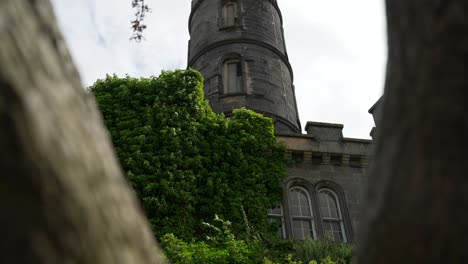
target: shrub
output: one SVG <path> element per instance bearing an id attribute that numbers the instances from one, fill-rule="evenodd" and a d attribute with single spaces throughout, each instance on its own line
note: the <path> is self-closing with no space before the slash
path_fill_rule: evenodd
<path id="1" fill-rule="evenodd" d="M 257 252 L 261 249 L 257 240 L 248 243 L 241 239 L 236 239 L 230 228 L 231 224 L 229 221 L 224 221 L 216 216 L 215 220 L 215 224 L 204 223 L 204 225 L 210 232 L 213 236 L 207 236 L 204 241 L 193 241 L 189 243 L 183 241 L 172 234 L 166 234 L 161 241 L 167 256 L 171 263 L 237 263 L 241 264 L 256 263 L 260 263 L 261 259 Z"/>
<path id="2" fill-rule="evenodd" d="M 171 263 L 235 263 L 294 264 L 340 264 L 351 263 L 352 251 L 352 247 L 346 245 L 334 243 L 328 240 L 322 240 L 290 241 L 282 240 L 270 241 L 262 240 L 254 236 L 247 240 L 237 238 L 232 232 L 230 222 L 222 220 L 216 216 L 213 224 L 203 223 L 207 230 L 206 234 L 210 234 L 205 239 L 196 241 L 186 242 L 172 234 L 166 234 L 162 239 L 162 245 Z"/>
<path id="3" fill-rule="evenodd" d="M 342 264 L 351 263 L 351 259 L 353 255 L 353 247 L 349 245 L 335 243 L 328 239 L 320 240 L 314 240 L 310 239 L 303 241 L 298 241 L 294 243 L 292 252 L 293 259 L 306 263 L 315 260 L 315 261 L 320 260 L 325 264 L 331 263 Z"/>

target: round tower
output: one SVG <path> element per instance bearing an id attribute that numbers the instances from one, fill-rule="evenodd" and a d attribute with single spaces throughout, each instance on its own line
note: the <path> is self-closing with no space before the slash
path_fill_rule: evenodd
<path id="1" fill-rule="evenodd" d="M 300 133 L 301 129 L 297 109 L 293 81 L 293 72 L 287 56 L 282 25 L 282 17 L 276 0 L 192 0 L 192 8 L 189 20 L 190 39 L 188 53 L 188 66 L 201 72 L 205 79 L 204 93 L 214 111 L 229 116 L 233 109 L 245 107 L 275 119 L 275 132 L 291 132 Z"/>

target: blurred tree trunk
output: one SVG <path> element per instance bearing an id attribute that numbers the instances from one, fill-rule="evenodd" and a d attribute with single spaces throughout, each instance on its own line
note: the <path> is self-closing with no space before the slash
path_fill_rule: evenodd
<path id="1" fill-rule="evenodd" d="M 362 237 L 357 263 L 468 263 L 468 77 L 468 0 L 438 0 L 386 0 L 389 54 L 381 124 L 377 129 L 376 159 L 372 173 L 368 199 L 366 232 Z"/>
<path id="2" fill-rule="evenodd" d="M 0 263 L 160 263 L 160 256 L 152 235 L 134 194 L 130 189 L 119 166 L 108 134 L 92 97 L 84 93 L 80 79 L 57 27 L 49 0 L 1 0 L 0 5 L 0 209 Z"/>

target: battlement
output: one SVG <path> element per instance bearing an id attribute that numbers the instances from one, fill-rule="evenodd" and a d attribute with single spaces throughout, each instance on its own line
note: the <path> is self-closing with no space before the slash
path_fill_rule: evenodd
<path id="1" fill-rule="evenodd" d="M 343 137 L 343 124 L 328 123 L 318 122 L 312 122 L 310 121 L 306 123 L 305 129 L 308 135 L 310 135 L 319 140 L 333 141 L 337 141 L 342 139 Z"/>

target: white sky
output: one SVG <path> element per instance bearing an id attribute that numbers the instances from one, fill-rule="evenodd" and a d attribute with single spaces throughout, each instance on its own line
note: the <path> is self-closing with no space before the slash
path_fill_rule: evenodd
<path id="1" fill-rule="evenodd" d="M 386 44 L 384 4 L 382 0 L 277 0 L 282 11 L 287 50 L 294 73 L 294 81 L 300 118 L 303 128 L 307 121 L 314 121 L 344 124 L 344 137 L 369 138 L 369 133 L 374 124 L 371 116 L 367 111 L 382 94 L 386 59 Z M 106 73 L 115 73 L 122 77 L 128 74 L 134 77 L 159 75 L 160 71 L 181 68 L 186 68 L 188 36 L 188 19 L 191 5 L 189 0 L 146 0 L 152 9 L 145 21 L 149 28 L 144 33 L 146 41 L 140 43 L 130 42 L 130 22 L 133 18 L 134 12 L 130 4 L 132 0 L 52 0 L 59 23 L 81 76 L 85 87 L 93 84 L 97 79 L 105 77 Z"/>

